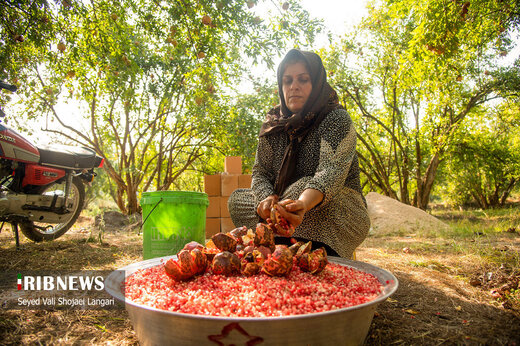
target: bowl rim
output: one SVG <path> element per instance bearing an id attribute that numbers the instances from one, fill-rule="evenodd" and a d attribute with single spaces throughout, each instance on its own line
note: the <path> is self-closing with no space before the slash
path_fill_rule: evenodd
<path id="1" fill-rule="evenodd" d="M 335 263 L 368 273 L 374 275 L 379 281 L 383 287 L 382 292 L 379 296 L 368 302 L 348 307 L 320 312 L 294 315 L 265 317 L 246 317 L 218 316 L 184 313 L 165 310 L 136 303 L 125 298 L 120 289 L 120 285 L 128 277 L 138 270 L 150 268 L 164 263 L 171 258 L 176 259 L 177 255 L 154 258 L 130 264 L 114 271 L 105 278 L 105 290 L 113 297 L 117 300 L 125 304 L 125 309 L 133 308 L 142 309 L 153 312 L 180 317 L 199 320 L 234 321 L 240 322 L 267 321 L 272 321 L 294 319 L 314 318 L 327 315 L 344 313 L 348 311 L 358 310 L 378 305 L 395 293 L 399 285 L 397 278 L 389 271 L 369 263 L 332 256 L 328 256 L 329 262 Z"/>

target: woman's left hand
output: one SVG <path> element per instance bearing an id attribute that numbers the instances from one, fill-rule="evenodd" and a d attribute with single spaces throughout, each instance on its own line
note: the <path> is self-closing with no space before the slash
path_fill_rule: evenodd
<path id="1" fill-rule="evenodd" d="M 276 206 L 277 209 L 284 218 L 295 228 L 303 222 L 304 214 L 313 208 L 317 205 L 322 201 L 324 197 L 323 193 L 318 190 L 309 188 L 303 191 L 298 200 L 295 200 L 283 207 Z"/>
<path id="2" fill-rule="evenodd" d="M 281 216 L 285 218 L 290 224 L 296 228 L 298 226 L 302 223 L 304 215 L 307 210 L 306 206 L 302 200 L 296 200 L 291 203 L 287 204 L 284 208 L 277 205 L 275 205 Z"/>

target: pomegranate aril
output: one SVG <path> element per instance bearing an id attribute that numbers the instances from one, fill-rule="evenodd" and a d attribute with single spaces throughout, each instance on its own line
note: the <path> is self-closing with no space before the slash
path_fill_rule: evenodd
<path id="1" fill-rule="evenodd" d="M 235 276 L 226 277 L 207 273 L 185 282 L 173 282 L 165 274 L 160 266 L 137 271 L 127 279 L 125 286 L 126 297 L 137 303 L 166 310 L 194 314 L 220 316 L 247 317 L 280 316 L 304 314 L 343 308 L 367 302 L 377 297 L 381 290 L 381 285 L 374 276 L 351 268 L 330 263 L 320 275 L 313 275 L 302 272 L 296 265 L 287 277 L 270 277 L 266 275 L 257 275 L 249 277 Z"/>

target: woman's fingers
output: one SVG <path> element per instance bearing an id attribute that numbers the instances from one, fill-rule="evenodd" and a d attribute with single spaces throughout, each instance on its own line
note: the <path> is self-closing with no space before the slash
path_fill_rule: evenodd
<path id="1" fill-rule="evenodd" d="M 296 209 L 294 212 L 287 211 L 284 207 L 276 206 L 275 207 L 282 217 L 284 217 L 289 223 L 295 227 L 296 227 L 301 224 L 303 220 L 304 211 L 305 210 L 299 207 L 297 207 L 293 208 Z"/>
<path id="2" fill-rule="evenodd" d="M 297 212 L 301 210 L 305 211 L 305 206 L 303 202 L 299 200 L 295 200 L 285 206 L 285 209 L 290 212 Z"/>
<path id="3" fill-rule="evenodd" d="M 265 220 L 270 217 L 271 208 L 278 202 L 279 198 L 275 195 L 271 195 L 259 203 L 258 207 L 257 208 L 257 212 L 260 217 Z"/>
<path id="4" fill-rule="evenodd" d="M 299 200 L 285 200 L 280 202 L 281 206 L 276 203 L 279 203 L 279 198 L 275 195 L 271 195 L 259 203 L 257 210 L 258 215 L 263 219 L 266 220 L 270 217 L 272 208 L 276 208 L 282 217 L 286 219 L 292 226 L 296 227 L 302 223 L 304 214 L 306 210 L 303 202 Z M 281 227 L 277 224 L 275 224 L 276 229 Z"/>
<path id="5" fill-rule="evenodd" d="M 265 220 L 266 219 L 269 217 L 270 213 L 270 204 L 268 201 L 264 201 L 259 204 L 258 211 L 257 211 L 260 217 Z"/>

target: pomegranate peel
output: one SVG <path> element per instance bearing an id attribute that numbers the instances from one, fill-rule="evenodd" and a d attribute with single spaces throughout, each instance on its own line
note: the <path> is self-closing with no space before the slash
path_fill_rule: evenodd
<path id="1" fill-rule="evenodd" d="M 238 243 L 237 239 L 232 235 L 229 233 L 218 233 L 214 235 L 213 235 L 211 239 L 215 245 L 219 250 L 224 251 L 234 252 Z"/>
<path id="2" fill-rule="evenodd" d="M 176 281 L 183 281 L 189 279 L 194 276 L 202 273 L 206 270 L 207 264 L 207 259 L 204 253 L 196 248 L 192 250 L 181 250 L 177 255 L 177 260 L 169 259 L 164 265 L 165 272 L 168 276 Z"/>
<path id="3" fill-rule="evenodd" d="M 217 254 L 213 259 L 211 267 L 213 274 L 221 274 L 227 276 L 229 276 L 233 274 L 240 273 L 241 265 L 240 260 L 237 255 L 228 251 L 224 251 Z"/>
<path id="4" fill-rule="evenodd" d="M 291 250 L 289 250 L 287 246 L 283 245 L 276 245 L 275 250 L 264 263 L 262 267 L 262 271 L 271 276 L 284 276 L 289 274 L 292 268 L 293 264 L 293 256 Z"/>

